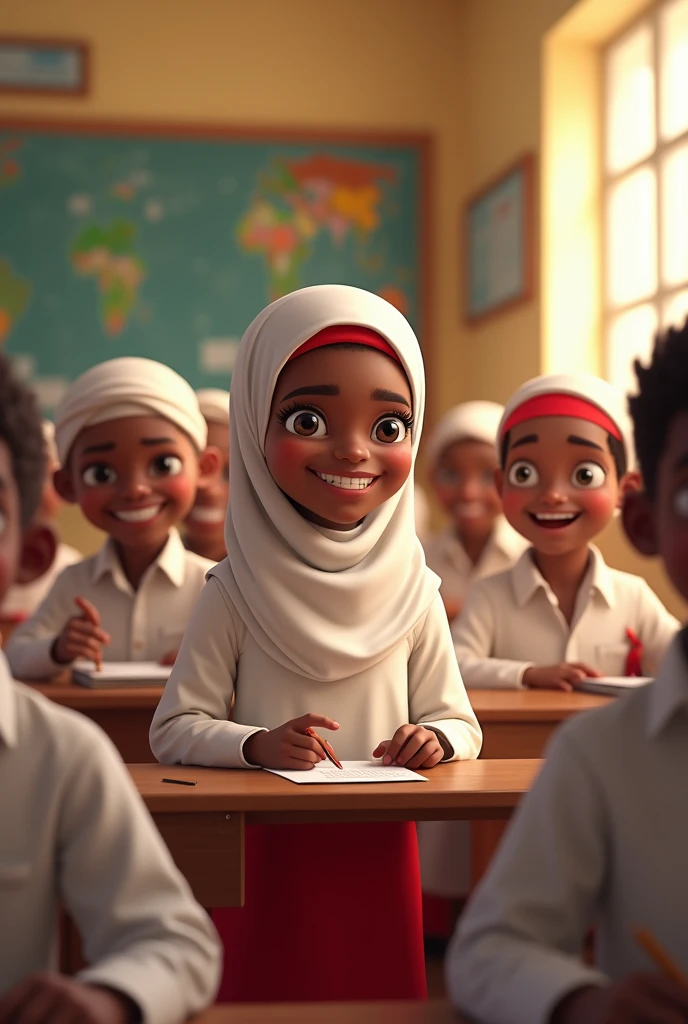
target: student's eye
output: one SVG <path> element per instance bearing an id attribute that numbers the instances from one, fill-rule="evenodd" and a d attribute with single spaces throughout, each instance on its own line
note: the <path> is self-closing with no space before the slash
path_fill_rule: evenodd
<path id="1" fill-rule="evenodd" d="M 377 441 L 389 444 L 399 443 L 405 440 L 410 430 L 410 425 L 398 416 L 386 416 L 376 422 L 371 435 L 371 439 Z"/>
<path id="2" fill-rule="evenodd" d="M 89 487 L 97 487 L 111 485 L 117 481 L 117 474 L 113 469 L 105 464 L 94 464 L 84 469 L 82 473 L 82 480 L 85 485 Z"/>
<path id="3" fill-rule="evenodd" d="M 675 514 L 683 519 L 688 519 L 688 486 L 683 485 L 673 494 L 673 506 Z"/>
<path id="4" fill-rule="evenodd" d="M 306 437 L 321 437 L 326 436 L 327 430 L 327 425 L 323 416 L 313 410 L 301 409 L 290 414 L 283 420 L 286 430 L 299 436 Z"/>
<path id="5" fill-rule="evenodd" d="M 151 475 L 156 477 L 175 476 L 179 474 L 183 468 L 183 461 L 177 456 L 168 454 L 155 457 L 150 464 Z"/>
<path id="6" fill-rule="evenodd" d="M 513 486 L 522 488 L 535 487 L 539 482 L 539 475 L 536 468 L 531 462 L 524 460 L 519 460 L 510 467 L 508 475 L 508 482 Z"/>
<path id="7" fill-rule="evenodd" d="M 444 468 L 437 471 L 437 479 L 440 484 L 447 486 L 456 486 L 461 483 L 462 478 L 460 473 L 454 469 Z"/>
<path id="8" fill-rule="evenodd" d="M 603 486 L 607 475 L 605 470 L 598 464 L 594 462 L 583 462 L 576 466 L 571 477 L 571 481 L 574 486 L 580 489 L 597 489 Z"/>

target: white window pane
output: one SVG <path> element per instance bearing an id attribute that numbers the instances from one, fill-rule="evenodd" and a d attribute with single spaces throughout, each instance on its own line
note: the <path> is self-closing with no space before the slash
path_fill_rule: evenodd
<path id="1" fill-rule="evenodd" d="M 678 327 L 682 327 L 688 316 L 688 288 L 673 295 L 664 302 L 662 310 L 662 327 L 666 328 L 670 326 Z"/>
<path id="2" fill-rule="evenodd" d="M 656 138 L 654 89 L 653 40 L 653 30 L 650 24 L 642 24 L 608 51 L 606 62 L 606 165 L 609 172 L 614 173 L 620 172 L 648 156 L 654 150 Z"/>
<path id="3" fill-rule="evenodd" d="M 633 309 L 621 315 L 611 324 L 607 344 L 607 378 L 625 394 L 637 392 L 637 383 L 633 367 L 634 360 L 638 358 L 645 364 L 649 363 L 654 343 L 654 338 L 657 328 L 657 315 L 655 305 L 647 304 Z"/>
<path id="4" fill-rule="evenodd" d="M 660 86 L 660 110 L 661 134 L 664 139 L 673 139 L 688 128 L 688 0 L 675 0 L 662 7 L 660 14 L 660 59 L 661 63 Z"/>
<path id="5" fill-rule="evenodd" d="M 688 144 L 682 144 L 671 150 L 662 161 L 660 191 L 662 210 L 662 281 L 670 287 L 688 282 Z"/>
<path id="6" fill-rule="evenodd" d="M 650 296 L 657 289 L 657 265 L 656 184 L 654 168 L 644 167 L 621 181 L 609 191 L 607 215 L 607 282 L 608 300 L 613 307 L 628 304 Z"/>

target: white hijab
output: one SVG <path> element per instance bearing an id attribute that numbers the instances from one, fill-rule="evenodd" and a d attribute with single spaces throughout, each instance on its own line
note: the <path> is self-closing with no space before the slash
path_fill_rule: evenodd
<path id="1" fill-rule="evenodd" d="M 366 326 L 382 335 L 399 355 L 411 386 L 414 412 L 413 462 L 417 454 L 424 409 L 424 369 L 419 344 L 409 324 L 395 308 L 376 295 L 349 286 L 325 285 L 302 289 L 273 302 L 256 317 L 243 336 L 233 374 L 230 419 L 231 450 L 230 497 L 225 529 L 228 558 L 208 572 L 222 584 L 256 642 L 273 660 L 299 675 L 322 681 L 339 680 L 373 667 L 409 634 L 434 601 L 440 579 L 428 569 L 414 527 L 413 467 L 404 486 L 351 531 L 322 530 L 300 516 L 273 480 L 265 461 L 264 446 L 273 394 L 280 371 L 297 348 L 323 328 L 338 325 Z"/>

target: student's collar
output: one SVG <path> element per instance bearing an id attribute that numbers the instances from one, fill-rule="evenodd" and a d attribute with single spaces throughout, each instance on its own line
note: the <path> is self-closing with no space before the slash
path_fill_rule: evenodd
<path id="1" fill-rule="evenodd" d="M 688 645 L 686 631 L 682 630 L 673 641 L 667 651 L 654 683 L 650 684 L 647 726 L 648 737 L 654 738 L 658 735 L 680 709 L 688 706 Z"/>
<path id="2" fill-rule="evenodd" d="M 8 748 L 16 747 L 18 739 L 17 714 L 15 684 L 10 672 L 9 666 L 3 652 L 0 650 L 0 738 Z"/>
<path id="3" fill-rule="evenodd" d="M 529 547 L 515 564 L 511 572 L 513 588 L 516 602 L 519 607 L 525 606 L 535 593 L 540 589 L 550 592 L 550 588 L 538 569 L 533 556 L 533 548 Z M 613 607 L 615 600 L 614 588 L 610 571 L 598 549 L 590 544 L 590 563 L 581 586 L 597 592 L 609 607 Z"/>
<path id="4" fill-rule="evenodd" d="M 165 573 L 172 584 L 179 588 L 184 584 L 186 560 L 185 551 L 179 532 L 176 528 L 171 528 L 165 547 L 153 564 Z M 94 584 L 102 579 L 105 575 L 109 574 L 115 579 L 124 578 L 122 567 L 118 556 L 114 541 L 110 537 L 93 559 L 92 576 Z"/>

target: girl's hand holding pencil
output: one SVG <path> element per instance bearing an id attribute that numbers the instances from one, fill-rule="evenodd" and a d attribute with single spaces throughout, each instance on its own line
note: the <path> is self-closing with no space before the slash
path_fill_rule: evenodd
<path id="1" fill-rule="evenodd" d="M 92 603 L 84 598 L 76 597 L 75 603 L 82 613 L 70 618 L 53 644 L 52 657 L 57 663 L 68 664 L 77 658 L 84 658 L 95 662 L 98 669 L 102 668 L 102 647 L 110 643 L 110 635 L 101 628 L 101 622 L 99 613 Z"/>
<path id="2" fill-rule="evenodd" d="M 317 727 L 335 731 L 339 729 L 339 724 L 331 718 L 313 713 L 309 713 L 286 723 L 274 730 L 258 732 L 250 736 L 244 743 L 243 752 L 245 758 L 249 763 L 267 768 L 299 770 L 309 770 L 328 756 L 322 742 L 314 731 Z"/>

